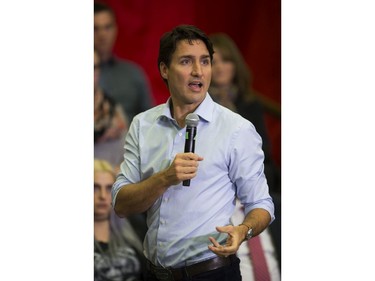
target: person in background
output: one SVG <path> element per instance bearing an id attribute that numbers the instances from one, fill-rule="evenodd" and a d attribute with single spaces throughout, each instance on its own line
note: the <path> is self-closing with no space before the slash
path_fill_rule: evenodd
<path id="1" fill-rule="evenodd" d="M 266 97 L 255 90 L 252 86 L 252 77 L 251 72 L 237 45 L 234 41 L 227 33 L 218 32 L 208 35 L 217 49 L 214 56 L 218 56 L 217 61 L 221 61 L 221 67 L 216 68 L 223 68 L 220 70 L 213 69 L 213 79 L 210 90 L 218 90 L 226 88 L 226 91 L 231 91 L 229 96 L 220 92 L 214 94 L 220 102 L 229 108 L 235 108 L 239 106 L 239 101 L 247 101 L 247 102 L 255 100 L 262 105 L 264 111 L 271 114 L 277 118 L 281 118 L 281 109 L 280 104 Z M 225 74 L 224 65 L 226 65 L 227 72 L 232 72 L 231 77 L 230 77 Z M 227 70 L 232 67 L 234 71 Z"/>
<path id="2" fill-rule="evenodd" d="M 94 157 L 104 159 L 108 161 L 118 169 L 118 167 L 122 160 L 124 139 L 128 128 L 128 123 L 127 118 L 120 105 L 103 90 L 99 85 L 100 73 L 100 59 L 98 53 L 94 49 Z"/>
<path id="3" fill-rule="evenodd" d="M 118 58 L 114 55 L 113 50 L 117 35 L 117 26 L 114 11 L 108 6 L 99 2 L 94 2 L 94 47 L 98 52 L 101 62 L 101 70 L 100 83 L 101 87 L 113 97 L 122 107 L 127 114 L 130 122 L 135 115 L 148 109 L 154 105 L 154 102 L 149 85 L 148 79 L 142 68 L 134 62 Z"/>
<path id="4" fill-rule="evenodd" d="M 114 214 L 111 205 L 111 188 L 115 178 L 113 168 L 108 161 L 100 159 L 95 159 L 94 162 L 94 281 L 106 281 L 110 280 L 117 281 L 137 281 L 144 280 L 144 270 L 145 262 L 142 252 L 142 244 L 132 227 L 126 218 L 120 219 Z"/>
<path id="5" fill-rule="evenodd" d="M 276 116 L 279 112 L 274 109 L 278 106 L 265 101 L 252 87 L 252 79 L 250 71 L 243 57 L 236 44 L 231 37 L 224 33 L 212 33 L 209 37 L 214 47 L 214 52 L 212 70 L 212 79 L 209 92 L 215 101 L 239 114 L 251 122 L 262 137 L 263 145 L 262 147 L 265 154 L 264 170 L 275 206 L 275 210 L 276 220 L 272 223 L 267 231 L 271 232 L 274 245 L 275 246 L 280 270 L 281 268 L 281 226 L 280 222 L 281 210 L 281 175 L 280 168 L 276 165 L 271 156 L 271 144 L 267 132 L 264 117 L 265 111 L 272 111 Z"/>
<path id="6" fill-rule="evenodd" d="M 117 215 L 124 218 L 130 214 L 147 211 L 148 230 L 144 243 L 145 255 L 148 261 L 148 280 L 188 280 L 237 281 L 241 280 L 239 261 L 236 252 L 242 242 L 261 233 L 274 219 L 274 207 L 263 169 L 264 154 L 261 145 L 261 138 L 251 123 L 241 116 L 214 102 L 207 91 L 210 86 L 213 51 L 212 44 L 206 34 L 197 27 L 189 25 L 180 25 L 163 35 L 160 41 L 158 63 L 160 75 L 169 89 L 170 97 L 167 102 L 137 115 L 132 121 L 125 140 L 124 160 L 112 189 L 112 204 Z M 191 113 L 197 114 L 197 134 L 195 138 L 195 152 L 184 152 L 186 125 L 186 116 Z M 236 196 L 244 206 L 246 216 L 239 225 L 231 225 L 230 219 L 235 207 Z M 185 180 L 191 180 L 189 187 L 182 184 Z"/>
<path id="7" fill-rule="evenodd" d="M 271 192 L 280 192 L 281 186 L 280 178 L 280 173 L 273 160 L 271 154 L 271 145 L 267 131 L 264 118 L 264 114 L 267 107 L 263 101 L 265 99 L 260 99 L 261 95 L 254 90 L 252 86 L 252 78 L 248 67 L 242 55 L 234 41 L 226 33 L 214 33 L 209 36 L 214 46 L 215 51 L 214 55 L 212 71 L 212 80 L 209 91 L 215 101 L 236 112 L 253 123 L 257 131 L 262 137 L 263 144 L 262 148 L 265 153 L 265 171 Z"/>
<path id="8" fill-rule="evenodd" d="M 112 164 L 117 173 L 123 159 L 124 149 L 124 142 L 125 136 L 128 130 L 128 122 L 126 114 L 123 111 L 121 106 L 101 88 L 99 84 L 100 72 L 100 59 L 95 49 L 94 52 L 94 158 L 98 158 L 106 160 Z M 140 239 L 143 240 L 147 231 L 146 217 L 145 214 L 132 214 L 128 219 L 138 234 Z"/>

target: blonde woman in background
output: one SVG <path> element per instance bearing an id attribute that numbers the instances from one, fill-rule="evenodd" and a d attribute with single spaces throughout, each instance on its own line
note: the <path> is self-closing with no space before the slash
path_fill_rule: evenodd
<path id="1" fill-rule="evenodd" d="M 95 159 L 94 162 L 94 281 L 112 280 L 131 281 L 138 281 L 143 280 L 144 262 L 142 244 L 135 231 L 126 218 L 119 219 L 114 213 L 111 206 L 111 191 L 112 185 L 115 179 L 115 175 L 111 164 L 105 160 Z"/>

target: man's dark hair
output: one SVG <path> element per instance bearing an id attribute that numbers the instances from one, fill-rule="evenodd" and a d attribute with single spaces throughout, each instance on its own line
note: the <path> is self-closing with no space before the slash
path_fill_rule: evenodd
<path id="1" fill-rule="evenodd" d="M 188 40 L 189 44 L 193 44 L 193 41 L 198 40 L 202 40 L 205 44 L 208 50 L 210 57 L 212 63 L 213 57 L 214 52 L 212 43 L 208 37 L 203 31 L 196 27 L 192 25 L 180 25 L 176 27 L 171 31 L 166 33 L 161 37 L 160 42 L 159 52 L 158 59 L 158 68 L 160 72 L 159 66 L 162 61 L 168 68 L 170 65 L 172 56 L 176 49 L 177 42 L 184 40 Z"/>
<path id="2" fill-rule="evenodd" d="M 105 11 L 111 13 L 114 17 L 114 12 L 112 8 L 105 4 L 101 2 L 94 2 L 94 14 Z"/>

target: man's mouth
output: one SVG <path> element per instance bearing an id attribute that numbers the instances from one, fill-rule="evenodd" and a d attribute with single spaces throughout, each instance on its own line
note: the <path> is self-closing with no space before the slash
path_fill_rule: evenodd
<path id="1" fill-rule="evenodd" d="M 203 83 L 199 82 L 192 82 L 188 84 L 189 88 L 193 89 L 194 90 L 199 90 L 203 87 Z"/>

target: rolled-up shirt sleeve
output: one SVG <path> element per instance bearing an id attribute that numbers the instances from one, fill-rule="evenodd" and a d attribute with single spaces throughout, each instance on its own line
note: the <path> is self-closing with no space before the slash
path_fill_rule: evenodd
<path id="1" fill-rule="evenodd" d="M 112 198 L 112 207 L 116 206 L 115 205 L 117 195 L 121 188 L 122 187 L 128 183 L 128 182 L 123 174 L 119 173 L 121 174 L 118 174 L 115 182 L 112 187 L 112 192 L 111 190 Z"/>
<path id="2" fill-rule="evenodd" d="M 275 219 L 274 212 L 274 206 L 273 201 L 269 193 L 269 189 L 264 172 L 264 154 L 262 150 L 262 140 L 252 123 L 245 123 L 233 138 L 231 148 L 231 162 L 229 174 L 237 189 L 237 195 L 244 207 L 245 214 L 256 208 L 261 208 L 267 210 L 271 217 L 271 222 Z"/>
<path id="3" fill-rule="evenodd" d="M 115 181 L 112 187 L 111 193 L 112 197 L 112 207 L 114 208 L 116 200 L 117 195 L 121 188 L 122 188 L 126 185 L 139 181 L 139 152 L 137 142 L 139 127 L 138 122 L 136 116 L 131 124 L 128 132 L 125 139 L 125 147 L 124 145 L 125 150 L 124 159 L 120 167 L 120 172 L 117 176 Z M 129 175 L 133 175 L 133 180 L 129 180 Z"/>

